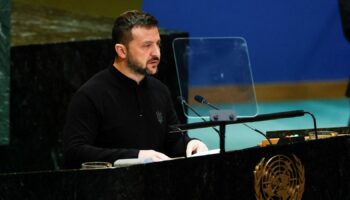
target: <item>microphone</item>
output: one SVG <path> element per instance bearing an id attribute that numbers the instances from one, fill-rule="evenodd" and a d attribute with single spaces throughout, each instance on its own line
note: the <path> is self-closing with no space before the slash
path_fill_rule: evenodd
<path id="1" fill-rule="evenodd" d="M 218 107 L 214 106 L 208 102 L 205 98 L 199 95 L 195 95 L 194 98 L 196 101 L 202 104 L 205 104 L 215 109 L 216 110 L 221 110 Z M 256 132 L 265 137 L 268 141 L 271 146 L 272 144 L 272 143 L 268 137 L 261 131 L 248 125 L 244 123 L 243 124 L 243 125 L 252 130 Z M 266 116 L 269 117 L 271 116 Z M 270 115 L 272 115 L 271 113 Z"/>
<path id="2" fill-rule="evenodd" d="M 207 120 L 201 115 L 191 106 L 190 106 L 182 96 L 178 96 L 177 98 L 180 102 L 180 103 L 184 105 L 192 111 L 199 117 L 203 120 L 201 121 L 207 122 Z M 216 131 L 219 135 L 219 130 L 214 127 L 211 127 Z"/>
<path id="3" fill-rule="evenodd" d="M 292 111 L 280 112 L 264 114 L 256 115 L 256 116 L 251 119 L 254 119 L 256 121 L 262 121 L 275 119 L 288 118 L 302 116 L 304 116 L 305 112 L 302 110 L 296 110 Z M 196 95 L 194 98 L 197 102 L 208 105 L 209 106 L 216 109 L 217 110 L 219 110 L 220 109 L 212 105 L 203 97 L 199 95 Z"/>
<path id="4" fill-rule="evenodd" d="M 198 102 L 203 104 L 207 104 L 208 102 L 205 98 L 199 95 L 195 95 L 194 99 Z"/>
<path id="5" fill-rule="evenodd" d="M 182 96 L 178 96 L 177 98 L 181 104 L 183 104 L 193 112 L 204 121 L 206 121 L 206 119 L 197 112 L 194 108 L 190 106 Z"/>
<path id="6" fill-rule="evenodd" d="M 205 104 L 215 109 L 216 110 L 220 110 L 220 109 L 216 107 L 211 104 L 203 97 L 199 95 L 195 95 L 194 98 L 196 101 L 202 104 Z"/>

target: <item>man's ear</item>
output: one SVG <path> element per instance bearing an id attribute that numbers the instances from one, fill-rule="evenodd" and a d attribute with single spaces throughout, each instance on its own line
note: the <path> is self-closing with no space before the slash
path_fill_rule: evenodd
<path id="1" fill-rule="evenodd" d="M 127 57 L 127 51 L 126 47 L 122 44 L 117 44 L 119 43 L 115 44 L 115 50 L 118 56 L 118 57 L 123 59 Z"/>

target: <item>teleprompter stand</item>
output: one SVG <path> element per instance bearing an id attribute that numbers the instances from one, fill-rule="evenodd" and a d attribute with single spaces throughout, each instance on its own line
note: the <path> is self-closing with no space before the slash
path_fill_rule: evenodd
<path id="1" fill-rule="evenodd" d="M 251 122 L 263 121 L 279 119 L 286 118 L 290 118 L 304 116 L 305 113 L 308 113 L 301 110 L 295 110 L 293 111 L 281 112 L 257 115 L 253 117 L 241 118 L 234 118 L 234 120 L 222 120 L 219 115 L 217 120 L 215 120 L 211 119 L 211 121 L 191 123 L 189 124 L 181 124 L 173 125 L 170 127 L 173 131 L 171 132 L 183 132 L 189 130 L 200 128 L 205 128 L 210 127 L 219 126 L 220 148 L 220 154 L 224 154 L 225 152 L 225 138 L 226 126 L 232 124 L 237 124 Z M 313 117 L 314 122 L 315 138 L 318 139 L 317 131 L 316 122 L 315 118 Z M 221 114 L 223 113 L 218 113 Z M 211 118 L 213 117 L 212 115 Z"/>

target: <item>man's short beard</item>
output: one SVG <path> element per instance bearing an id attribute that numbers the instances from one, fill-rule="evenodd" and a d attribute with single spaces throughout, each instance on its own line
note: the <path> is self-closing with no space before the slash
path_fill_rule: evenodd
<path id="1" fill-rule="evenodd" d="M 142 66 L 138 65 L 134 62 L 133 63 L 129 57 L 128 60 L 128 67 L 133 71 L 138 74 L 143 75 L 147 75 L 151 73 L 148 71 L 147 67 L 143 68 Z"/>

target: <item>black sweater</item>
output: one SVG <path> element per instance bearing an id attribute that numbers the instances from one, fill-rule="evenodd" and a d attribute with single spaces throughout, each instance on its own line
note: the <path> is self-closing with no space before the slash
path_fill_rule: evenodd
<path id="1" fill-rule="evenodd" d="M 89 161 L 105 161 L 113 163 L 116 160 L 122 158 L 137 158 L 140 149 L 147 150 L 152 149 L 156 151 L 162 152 L 170 156 L 177 156 L 184 155 L 186 145 L 189 140 L 188 136 L 177 133 L 169 133 L 169 125 L 179 123 L 176 115 L 168 88 L 158 80 L 150 76 L 146 76 L 139 84 L 120 73 L 117 69 L 111 66 L 95 75 L 82 86 L 73 97 L 69 107 L 63 137 L 65 163 L 67 168 L 80 168 L 81 163 Z"/>

